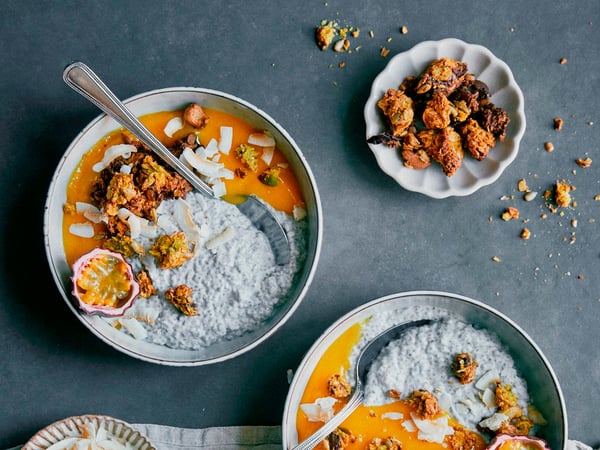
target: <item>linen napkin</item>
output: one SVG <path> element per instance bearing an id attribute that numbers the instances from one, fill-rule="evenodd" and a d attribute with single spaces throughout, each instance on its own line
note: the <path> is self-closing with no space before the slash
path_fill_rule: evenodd
<path id="1" fill-rule="evenodd" d="M 228 427 L 216 427 L 201 429 L 193 429 L 151 424 L 132 424 L 132 426 L 145 435 L 157 450 L 282 450 L 281 426 L 250 426 Z M 569 440 L 567 444 L 567 450 L 594 450 L 589 446 L 574 440 Z M 22 446 L 18 446 L 7 450 L 20 450 Z"/>

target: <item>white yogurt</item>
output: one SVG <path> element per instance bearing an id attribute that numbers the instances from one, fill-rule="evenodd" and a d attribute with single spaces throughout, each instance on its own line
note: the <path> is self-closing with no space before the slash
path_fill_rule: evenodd
<path id="1" fill-rule="evenodd" d="M 442 321 L 407 330 L 401 337 L 384 348 L 373 363 L 367 377 L 364 402 L 368 407 L 393 402 L 387 393 L 391 388 L 401 393 L 402 398 L 409 396 L 414 390 L 427 389 L 438 398 L 439 405 L 465 426 L 473 430 L 481 420 L 492 415 L 496 409 L 493 405 L 486 405 L 482 399 L 484 395 L 490 394 L 493 380 L 498 379 L 504 384 L 509 384 L 519 400 L 519 404 L 526 414 L 529 400 L 526 383 L 518 374 L 513 361 L 496 336 L 486 330 L 477 329 L 466 323 L 459 317 L 439 308 L 429 307 L 414 307 L 409 309 L 376 315 L 363 326 L 363 336 L 353 351 L 350 361 L 355 361 L 361 348 L 370 340 L 384 330 L 398 323 L 399 316 L 402 322 L 422 318 L 443 318 Z M 478 364 L 475 381 L 468 384 L 460 384 L 450 369 L 455 355 L 463 352 L 469 352 Z"/>

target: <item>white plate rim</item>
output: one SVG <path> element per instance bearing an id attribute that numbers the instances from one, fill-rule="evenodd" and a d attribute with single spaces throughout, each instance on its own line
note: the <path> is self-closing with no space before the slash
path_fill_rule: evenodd
<path id="1" fill-rule="evenodd" d="M 399 155 L 384 144 L 367 144 L 373 153 L 381 170 L 395 180 L 399 185 L 408 190 L 421 193 L 430 197 L 440 199 L 452 196 L 466 196 L 496 181 L 517 156 L 521 140 L 525 132 L 526 124 L 523 93 L 517 83 L 509 66 L 484 46 L 477 44 L 471 44 L 455 38 L 448 38 L 436 41 L 423 41 L 406 51 L 393 56 L 385 67 L 374 79 L 364 110 L 364 117 L 366 124 L 366 138 L 385 131 L 386 125 L 376 105 L 387 88 L 397 88 L 407 75 L 418 75 L 434 59 L 446 56 L 465 61 L 470 66 L 468 70 L 490 86 L 492 102 L 507 110 L 511 119 L 504 142 L 498 142 L 485 161 L 477 161 L 466 154 L 461 168 L 451 177 L 446 177 L 436 163 L 423 170 L 416 170 L 405 167 Z M 495 96 L 501 89 L 502 98 L 511 99 L 510 104 L 505 104 Z M 506 83 L 496 87 L 494 78 L 500 79 Z M 489 61 L 485 67 L 479 67 L 482 61 Z M 501 151 L 504 157 L 499 159 L 494 158 Z"/>

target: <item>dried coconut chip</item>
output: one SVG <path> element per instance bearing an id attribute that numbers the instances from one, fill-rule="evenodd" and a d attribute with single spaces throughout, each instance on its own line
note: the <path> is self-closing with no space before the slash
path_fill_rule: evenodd
<path id="1" fill-rule="evenodd" d="M 86 238 L 92 238 L 95 234 L 93 225 L 88 222 L 83 223 L 77 223 L 69 225 L 69 232 L 74 235 L 79 237 Z"/>
<path id="2" fill-rule="evenodd" d="M 258 133 L 253 133 L 249 135 L 248 140 L 248 144 L 263 147 L 273 147 L 276 145 L 275 140 L 268 132 L 262 132 Z"/>
<path id="3" fill-rule="evenodd" d="M 225 168 L 224 164 L 215 162 L 211 160 L 203 158 L 189 148 L 185 148 L 182 153 L 180 158 L 183 162 L 188 164 L 202 175 L 208 177 L 232 179 L 234 175 L 232 171 Z"/>
<path id="4" fill-rule="evenodd" d="M 306 415 L 308 420 L 312 422 L 327 422 L 333 417 L 334 413 L 333 405 L 338 401 L 332 397 L 324 397 L 316 399 L 314 403 L 302 404 L 299 406 Z"/>
<path id="5" fill-rule="evenodd" d="M 97 173 L 101 172 L 103 170 L 110 165 L 112 161 L 121 156 L 126 159 L 130 157 L 133 152 L 137 152 L 137 148 L 133 145 L 129 144 L 118 144 L 110 147 L 106 150 L 101 161 L 93 165 L 92 170 Z"/>
<path id="6" fill-rule="evenodd" d="M 227 226 L 221 233 L 213 237 L 207 241 L 205 245 L 207 249 L 212 250 L 225 243 L 232 239 L 235 233 L 233 227 Z"/>
<path id="7" fill-rule="evenodd" d="M 220 151 L 225 154 L 229 154 L 232 146 L 233 136 L 233 128 L 228 126 L 220 126 L 220 137 L 218 145 Z"/>
<path id="8" fill-rule="evenodd" d="M 173 137 L 174 134 L 178 131 L 183 128 L 184 125 L 181 117 L 175 117 L 170 120 L 167 123 L 164 129 L 164 133 L 169 137 Z"/>

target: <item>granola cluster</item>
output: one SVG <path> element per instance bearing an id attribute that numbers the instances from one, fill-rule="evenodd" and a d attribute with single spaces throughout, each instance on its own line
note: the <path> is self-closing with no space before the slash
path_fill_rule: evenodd
<path id="1" fill-rule="evenodd" d="M 487 85 L 468 72 L 468 67 L 466 63 L 449 58 L 441 58 L 431 62 L 422 74 L 405 78 L 398 89 L 389 88 L 377 105 L 384 115 L 388 126 L 388 131 L 368 138 L 368 142 L 375 144 L 384 143 L 391 147 L 398 148 L 404 161 L 405 166 L 416 169 L 423 169 L 435 162 L 439 163 L 446 176 L 451 177 L 461 167 L 465 151 L 477 160 L 484 160 L 498 141 L 504 141 L 510 120 L 505 110 L 493 104 Z"/>

